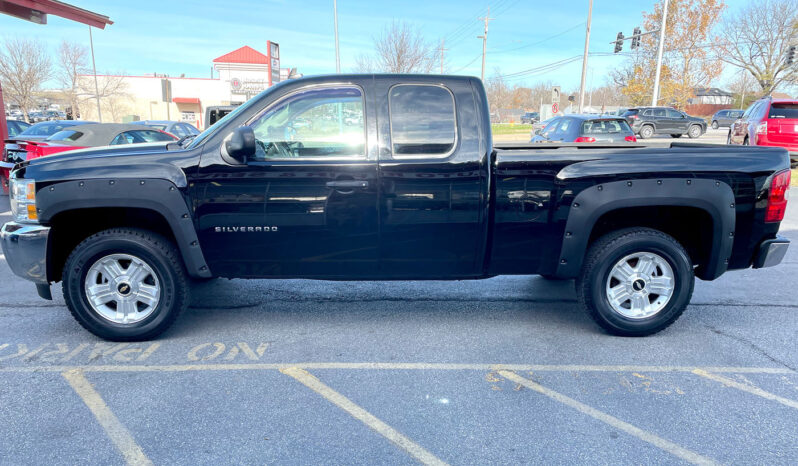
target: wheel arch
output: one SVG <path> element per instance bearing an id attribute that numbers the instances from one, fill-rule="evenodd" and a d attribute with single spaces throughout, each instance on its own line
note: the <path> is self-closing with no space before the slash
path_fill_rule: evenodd
<path id="1" fill-rule="evenodd" d="M 72 249 L 86 237 L 103 230 L 116 227 L 132 227 L 146 229 L 160 234 L 173 241 L 180 253 L 188 274 L 194 277 L 210 277 L 211 274 L 198 243 L 196 231 L 187 203 L 181 191 L 171 181 L 147 179 L 106 179 L 56 183 L 40 189 L 37 195 L 40 221 L 52 227 L 48 249 L 48 281 L 60 281 L 61 269 Z"/>
<path id="2" fill-rule="evenodd" d="M 564 278 L 576 277 L 581 269 L 586 252 L 591 242 L 601 235 L 611 231 L 614 224 L 618 229 L 634 226 L 657 228 L 683 241 L 690 236 L 690 222 L 696 222 L 700 232 L 711 226 L 711 233 L 700 233 L 700 243 L 691 247 L 698 260 L 697 277 L 707 280 L 715 279 L 726 271 L 732 250 L 735 220 L 734 194 L 730 186 L 719 180 L 687 178 L 668 178 L 620 181 L 595 185 L 580 192 L 574 199 L 570 208 L 555 275 Z M 668 219 L 688 220 L 687 226 L 681 223 L 670 227 L 663 227 Z M 636 214 L 633 220 L 621 222 L 611 221 L 625 214 Z M 703 244 L 708 238 L 710 245 Z"/>

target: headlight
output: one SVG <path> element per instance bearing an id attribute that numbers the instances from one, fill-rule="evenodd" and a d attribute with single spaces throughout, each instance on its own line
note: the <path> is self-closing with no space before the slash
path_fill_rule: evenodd
<path id="1" fill-rule="evenodd" d="M 38 222 L 38 216 L 36 204 L 36 193 L 35 180 L 11 178 L 9 186 L 10 204 L 12 215 L 15 221 L 22 222 Z"/>

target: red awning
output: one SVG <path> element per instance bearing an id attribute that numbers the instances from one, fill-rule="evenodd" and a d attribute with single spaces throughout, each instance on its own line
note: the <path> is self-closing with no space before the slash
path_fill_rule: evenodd
<path id="1" fill-rule="evenodd" d="M 200 99 L 195 97 L 173 97 L 173 102 L 177 104 L 200 104 Z"/>
<path id="2" fill-rule="evenodd" d="M 113 24 L 109 17 L 80 8 L 55 0 L 0 0 L 0 12 L 39 24 L 47 24 L 46 14 L 50 14 L 54 15 L 102 29 L 107 25 Z"/>

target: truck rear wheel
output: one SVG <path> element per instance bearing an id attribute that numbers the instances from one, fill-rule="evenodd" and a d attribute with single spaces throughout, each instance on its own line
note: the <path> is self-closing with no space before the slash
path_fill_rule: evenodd
<path id="1" fill-rule="evenodd" d="M 624 336 L 645 336 L 659 332 L 675 322 L 684 311 L 690 300 L 694 285 L 694 274 L 691 259 L 683 247 L 672 237 L 660 231 L 647 228 L 632 228 L 610 233 L 597 240 L 588 251 L 582 271 L 575 284 L 578 300 L 592 319 L 609 333 Z"/>
<path id="2" fill-rule="evenodd" d="M 103 339 L 115 341 L 134 341 L 151 339 L 166 330 L 189 304 L 189 289 L 188 280 L 177 249 L 169 240 L 157 234 L 145 230 L 126 228 L 118 228 L 102 231 L 89 237 L 78 245 L 69 256 L 63 269 L 63 290 L 66 303 L 75 319 L 86 329 Z"/>

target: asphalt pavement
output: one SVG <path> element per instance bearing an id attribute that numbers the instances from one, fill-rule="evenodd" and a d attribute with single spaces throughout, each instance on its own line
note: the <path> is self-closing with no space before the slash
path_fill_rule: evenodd
<path id="1" fill-rule="evenodd" d="M 795 300 L 798 248 L 793 244 L 784 263 L 775 268 L 730 272 L 714 282 L 697 282 L 692 303 L 679 321 L 659 334 L 644 338 L 620 338 L 602 333 L 576 305 L 572 282 L 552 282 L 530 276 L 508 276 L 479 281 L 429 282 L 357 282 L 216 280 L 194 287 L 191 308 L 156 342 L 129 344 L 106 343 L 85 332 L 69 315 L 57 285 L 53 302 L 38 299 L 33 285 L 13 276 L 0 255 L 0 464 L 389 464 L 624 463 L 628 464 L 683 463 L 795 464 L 798 460 L 798 305 Z M 798 202 L 791 202 L 781 233 L 798 243 Z M 8 197 L 0 197 L 0 223 L 9 220 Z"/>

